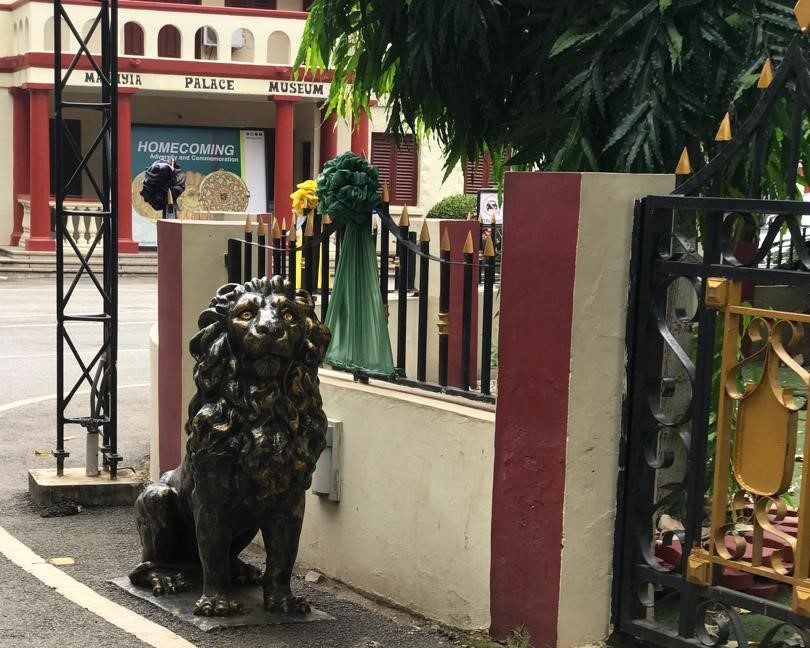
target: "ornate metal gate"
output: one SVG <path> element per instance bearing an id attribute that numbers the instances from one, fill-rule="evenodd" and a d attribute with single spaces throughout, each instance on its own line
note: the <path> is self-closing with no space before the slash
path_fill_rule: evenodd
<path id="1" fill-rule="evenodd" d="M 617 548 L 616 623 L 621 632 L 655 646 L 810 646 L 810 471 L 802 471 L 810 440 L 805 433 L 810 356 L 809 314 L 779 311 L 773 285 L 802 299 L 810 293 L 810 250 L 802 218 L 810 215 L 810 203 L 794 199 L 801 141 L 810 104 L 810 41 L 803 33 L 795 38 L 774 74 L 768 60 L 760 78 L 763 94 L 749 118 L 732 137 L 728 115 L 718 133 L 719 147 L 712 162 L 689 178 L 686 152 L 679 166 L 681 184 L 672 196 L 650 196 L 637 204 L 628 330 L 628 376 Z M 763 200 L 762 168 L 775 146 L 781 147 L 787 200 Z M 742 171 L 750 183 L 747 199 L 706 196 L 722 191 L 724 175 Z M 773 113 L 789 106 L 791 131 L 776 132 Z"/>

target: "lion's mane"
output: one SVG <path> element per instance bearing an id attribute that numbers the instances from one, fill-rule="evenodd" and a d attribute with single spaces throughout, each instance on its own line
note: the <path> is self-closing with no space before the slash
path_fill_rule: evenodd
<path id="1" fill-rule="evenodd" d="M 238 456 L 242 466 L 268 484 L 277 484 L 270 491 L 286 490 L 290 483 L 277 483 L 285 480 L 283 467 L 292 467 L 304 488 L 308 487 L 315 463 L 324 447 L 327 419 L 322 407 L 317 370 L 331 337 L 328 329 L 317 318 L 311 296 L 305 291 L 296 291 L 290 283 L 277 277 L 254 279 L 244 284 L 228 284 L 220 288 L 198 320 L 199 331 L 190 342 L 189 349 L 196 362 L 193 373 L 196 391 L 189 404 L 186 431 L 188 435 L 187 454 L 191 463 L 215 455 Z M 245 362 L 229 338 L 228 319 L 235 303 L 246 293 L 255 293 L 268 298 L 279 294 L 294 302 L 304 321 L 305 334 L 301 343 L 288 362 L 280 362 L 278 374 L 258 383 L 242 369 Z"/>

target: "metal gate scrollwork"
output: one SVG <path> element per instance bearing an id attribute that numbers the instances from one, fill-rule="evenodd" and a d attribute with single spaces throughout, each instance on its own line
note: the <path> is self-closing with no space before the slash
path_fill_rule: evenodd
<path id="1" fill-rule="evenodd" d="M 614 621 L 621 633 L 653 646 L 810 647 L 810 470 L 804 471 L 804 458 L 810 454 L 810 437 L 805 433 L 810 366 L 810 315 L 767 302 L 771 295 L 810 293 L 810 239 L 807 235 L 810 202 L 801 201 L 796 185 L 802 130 L 810 104 L 810 36 L 802 32 L 796 36 L 766 84 L 752 113 L 733 136 L 725 122 L 714 158 L 694 175 L 681 174 L 674 194 L 647 197 L 636 204 L 628 327 L 628 385 L 623 436 Z M 792 130 L 784 137 L 786 200 L 771 200 L 762 189 L 762 168 L 773 142 L 773 110 L 779 100 L 792 106 Z M 722 197 L 724 175 L 746 166 L 748 197 Z"/>

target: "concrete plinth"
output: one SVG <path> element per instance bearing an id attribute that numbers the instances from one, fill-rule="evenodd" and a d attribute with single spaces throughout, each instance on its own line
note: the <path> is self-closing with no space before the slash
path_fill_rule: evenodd
<path id="1" fill-rule="evenodd" d="M 202 591 L 201 574 L 196 573 L 186 574 L 190 589 L 181 593 L 164 595 L 159 597 L 154 596 L 150 589 L 133 585 L 127 577 L 116 578 L 109 581 L 123 590 L 168 612 L 177 618 L 194 625 L 206 632 L 220 628 L 269 625 L 296 624 L 335 620 L 334 617 L 323 611 L 313 608 L 309 614 L 297 616 L 272 613 L 263 610 L 263 600 L 261 586 L 233 586 L 231 593 L 234 599 L 243 605 L 243 614 L 226 617 L 211 617 L 195 616 L 193 612 L 194 606 Z"/>
<path id="2" fill-rule="evenodd" d="M 34 503 L 41 506 L 47 506 L 67 501 L 75 502 L 84 506 L 113 506 L 132 505 L 145 485 L 139 477 L 127 471 L 118 473 L 117 479 L 111 480 L 108 473 L 103 472 L 97 477 L 86 477 L 84 468 L 65 469 L 63 476 L 56 476 L 56 469 L 29 469 L 29 493 Z"/>

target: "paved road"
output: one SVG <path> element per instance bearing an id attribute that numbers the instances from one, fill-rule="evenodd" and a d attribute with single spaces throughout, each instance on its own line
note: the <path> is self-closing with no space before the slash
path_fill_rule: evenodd
<path id="1" fill-rule="evenodd" d="M 280 627 L 248 628 L 205 633 L 117 590 L 107 580 L 125 574 L 140 553 L 130 507 L 90 509 L 72 517 L 42 518 L 27 499 L 27 469 L 53 466 L 53 458 L 34 456 L 37 449 L 52 449 L 54 441 L 55 341 L 53 280 L 13 280 L 0 283 L 0 395 L 0 526 L 45 559 L 65 555 L 76 559 L 76 566 L 64 568 L 66 573 L 106 597 L 162 625 L 200 647 L 334 648 L 430 648 L 460 643 L 406 615 L 368 604 L 352 593 L 333 584 L 311 587 L 298 580 L 295 585 L 317 605 L 337 618 L 335 622 Z M 147 645 L 54 591 L 0 555 L 0 647 L 31 648 L 139 647 Z M 156 322 L 156 283 L 154 279 L 123 279 L 120 286 L 119 371 L 119 445 L 126 466 L 136 464 L 148 454 L 148 330 Z M 99 332 L 88 326 L 75 325 L 74 341 L 81 353 L 93 353 Z M 97 311 L 99 302 L 90 283 L 81 284 L 74 303 L 79 311 Z M 75 440 L 69 441 L 69 466 L 83 466 L 83 433 L 77 428 Z M 260 554 L 252 551 L 247 558 L 259 565 Z M 87 407 L 87 396 L 77 398 L 77 407 Z"/>

